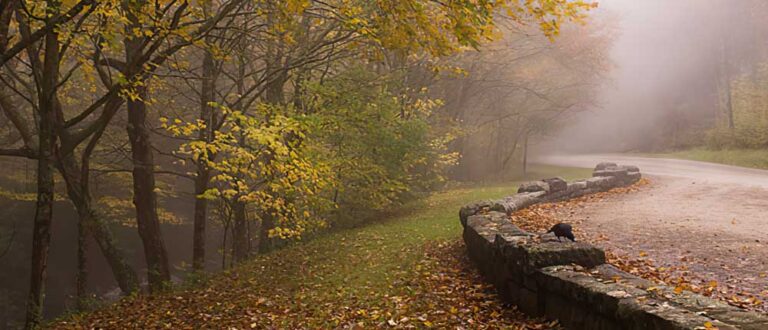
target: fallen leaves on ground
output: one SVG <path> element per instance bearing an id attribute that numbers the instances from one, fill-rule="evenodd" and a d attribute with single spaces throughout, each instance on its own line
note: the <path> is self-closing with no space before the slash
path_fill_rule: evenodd
<path id="1" fill-rule="evenodd" d="M 270 271 L 276 273 L 296 270 L 285 261 L 275 260 L 258 262 L 212 280 L 207 286 L 186 291 L 149 296 L 138 296 L 125 299 L 114 306 L 59 322 L 50 327 L 60 329 L 150 329 L 198 329 L 205 328 L 228 329 L 282 329 L 327 328 L 350 329 L 388 328 L 514 329 L 557 329 L 557 323 L 528 318 L 512 306 L 508 306 L 499 301 L 492 287 L 485 283 L 467 259 L 463 242 L 456 240 L 449 242 L 428 244 L 422 247 L 423 257 L 410 269 L 398 271 L 398 277 L 386 288 L 371 288 L 371 292 L 352 292 L 344 285 L 329 287 L 320 284 L 308 286 L 298 282 L 288 286 L 273 283 L 269 276 Z M 266 272 L 262 271 L 266 265 L 272 267 Z"/>
<path id="2" fill-rule="evenodd" d="M 673 292 L 680 293 L 685 290 L 716 298 L 731 305 L 747 309 L 768 312 L 768 305 L 759 298 L 760 292 L 751 292 L 739 286 L 739 281 L 723 284 L 690 270 L 691 258 L 682 255 L 676 265 L 663 267 L 657 265 L 655 260 L 645 251 L 639 251 L 634 255 L 614 251 L 602 243 L 611 240 L 605 234 L 592 232 L 585 232 L 580 225 L 584 220 L 577 217 L 567 220 L 573 225 L 575 235 L 583 241 L 604 247 L 608 262 L 628 273 L 674 288 Z M 510 217 L 513 223 L 528 231 L 536 233 L 544 233 L 555 224 L 561 222 L 562 215 L 574 214 L 580 209 L 588 207 L 592 203 L 597 203 L 607 199 L 639 191 L 651 183 L 646 179 L 642 179 L 637 183 L 628 187 L 618 188 L 605 192 L 585 196 L 567 201 L 556 203 L 539 204 L 513 213 Z M 768 289 L 761 294 L 768 294 Z"/>

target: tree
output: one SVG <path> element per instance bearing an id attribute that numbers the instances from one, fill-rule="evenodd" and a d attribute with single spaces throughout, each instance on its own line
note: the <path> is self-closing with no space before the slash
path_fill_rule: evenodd
<path id="1" fill-rule="evenodd" d="M 42 63 L 35 61 L 38 57 L 33 48 L 28 49 L 29 57 L 33 58 L 32 65 L 35 70 L 35 79 L 39 82 L 38 99 L 38 111 L 39 115 L 37 152 L 36 157 L 38 162 L 37 173 L 37 202 L 35 214 L 33 234 L 32 270 L 26 320 L 26 328 L 33 328 L 37 326 L 41 318 L 44 292 L 44 284 L 47 265 L 48 250 L 50 246 L 51 225 L 53 213 L 54 185 L 53 175 L 54 169 L 54 154 L 56 139 L 54 123 L 55 119 L 55 97 L 56 89 L 59 83 L 58 70 L 60 59 L 60 46 L 56 29 L 48 29 L 44 38 L 44 59 Z M 57 14 L 60 10 L 60 3 L 51 0 L 46 3 L 49 11 Z M 19 27 L 27 38 L 31 38 L 28 27 L 23 25 Z M 51 18 L 47 18 L 45 24 L 50 25 L 55 24 Z"/>
<path id="2" fill-rule="evenodd" d="M 249 204 L 259 217 L 270 212 L 269 216 L 279 220 L 270 231 L 270 235 L 285 239 L 300 237 L 305 232 L 325 225 L 320 216 L 328 203 L 317 197 L 327 184 L 327 169 L 316 161 L 308 158 L 306 147 L 298 143 L 294 136 L 303 137 L 305 128 L 300 122 L 277 113 L 278 108 L 264 105 L 248 114 L 223 108 L 224 122 L 211 142 L 196 141 L 183 144 L 178 152 L 192 156 L 195 161 L 203 162 L 216 173 L 212 178 L 213 186 L 206 191 L 202 197 L 208 199 L 221 199 L 233 211 L 234 227 L 232 232 L 234 261 L 239 263 L 246 260 L 251 250 L 247 211 Z M 176 118 L 172 123 L 165 119 L 164 127 L 176 136 L 189 136 L 206 127 L 202 121 L 185 124 Z"/>
<path id="3" fill-rule="evenodd" d="M 0 44 L 3 46 L 0 49 L 0 67 L 11 60 L 20 53 L 24 51 L 34 44 L 45 38 L 59 26 L 67 23 L 80 16 L 80 14 L 98 5 L 98 2 L 94 0 L 82 0 L 77 2 L 67 10 L 56 9 L 51 11 L 51 15 L 42 21 L 43 25 L 34 31 L 30 30 L 22 36 L 22 38 L 12 45 L 8 44 L 7 32 L 8 24 L 4 24 L 2 28 L 7 29 L 3 33 L 5 37 Z M 18 7 L 26 7 L 28 1 L 1 0 L 0 5 L 1 15 L 4 22 L 10 22 L 11 17 Z M 49 4 L 56 5 L 56 3 L 50 3 Z"/>

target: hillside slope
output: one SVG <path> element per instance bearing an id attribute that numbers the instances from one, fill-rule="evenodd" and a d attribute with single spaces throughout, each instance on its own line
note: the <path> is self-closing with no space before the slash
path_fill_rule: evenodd
<path id="1" fill-rule="evenodd" d="M 456 212 L 463 203 L 482 199 L 501 197 L 515 191 L 519 181 L 499 185 L 451 189 L 408 205 L 399 215 L 360 228 L 335 232 L 305 243 L 296 245 L 264 255 L 237 268 L 215 276 L 206 282 L 157 296 L 138 296 L 127 298 L 115 305 L 91 313 L 68 316 L 47 326 L 51 328 L 167 328 L 180 329 L 205 328 L 316 328 L 389 326 L 404 327 L 540 328 L 551 328 L 554 324 L 527 318 L 512 308 L 503 306 L 467 262 L 460 238 L 461 229 Z M 587 176 L 589 171 L 540 166 L 532 177 L 563 175 L 570 178 Z"/>

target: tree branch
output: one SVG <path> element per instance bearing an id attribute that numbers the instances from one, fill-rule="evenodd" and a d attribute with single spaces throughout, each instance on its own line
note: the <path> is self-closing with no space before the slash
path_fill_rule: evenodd
<path id="1" fill-rule="evenodd" d="M 63 15 L 57 17 L 51 20 L 43 27 L 32 33 L 28 36 L 19 40 L 16 44 L 5 50 L 0 55 L 0 65 L 3 65 L 29 46 L 38 41 L 49 32 L 58 26 L 71 20 L 79 14 L 88 6 L 98 6 L 98 2 L 94 0 L 81 0 Z"/>

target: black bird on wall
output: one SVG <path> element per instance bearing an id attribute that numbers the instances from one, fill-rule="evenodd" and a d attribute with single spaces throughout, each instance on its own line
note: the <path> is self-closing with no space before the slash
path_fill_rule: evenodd
<path id="1" fill-rule="evenodd" d="M 559 241 L 561 241 L 561 237 L 565 237 L 571 240 L 571 241 L 575 242 L 575 238 L 572 231 L 572 225 L 563 223 L 559 223 L 555 225 L 546 233 L 554 233 L 558 240 Z"/>

